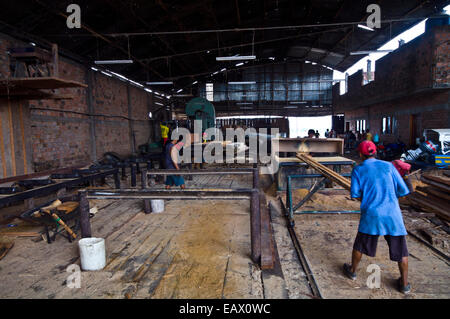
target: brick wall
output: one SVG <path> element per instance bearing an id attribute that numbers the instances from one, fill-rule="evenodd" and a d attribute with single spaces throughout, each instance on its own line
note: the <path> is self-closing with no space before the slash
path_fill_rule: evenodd
<path id="1" fill-rule="evenodd" d="M 377 61 L 376 74 L 376 80 L 365 86 L 361 85 L 362 73 L 358 72 L 349 77 L 348 93 L 340 96 L 338 84 L 333 87 L 333 105 L 335 114 L 345 114 L 345 121 L 350 123 L 350 129 L 356 131 L 356 120 L 366 120 L 367 126 L 373 134 L 380 134 L 382 141 L 391 142 L 399 139 L 408 144 L 414 144 L 414 137 L 420 137 L 424 129 L 435 128 L 450 128 L 450 90 L 446 89 L 450 87 L 450 79 L 449 75 L 450 65 L 449 50 L 450 26 L 439 26 L 427 31 L 424 35 L 403 46 L 394 52 Z M 382 135 L 382 118 L 388 116 L 394 117 L 397 125 L 393 133 Z"/>
<path id="2" fill-rule="evenodd" d="M 148 112 L 157 108 L 152 103 L 152 96 L 143 90 L 132 86 L 118 79 L 109 77 L 85 67 L 70 60 L 60 57 L 59 66 L 59 77 L 61 78 L 90 84 L 89 88 L 59 89 L 58 94 L 72 94 L 74 99 L 54 100 L 34 100 L 28 101 L 20 100 L 26 111 L 23 110 L 26 135 L 25 139 L 30 151 L 30 166 L 27 173 L 36 172 L 64 167 L 88 164 L 94 160 L 99 158 L 106 152 L 112 151 L 126 156 L 131 154 L 133 147 L 132 131 L 136 141 L 135 147 L 147 142 L 155 122 L 148 120 Z M 6 52 L 8 47 L 27 45 L 10 37 L 0 34 L 0 77 L 9 77 L 9 59 Z M 23 174 L 23 170 L 18 169 L 14 172 L 8 168 L 6 175 L 0 168 L 0 177 L 6 177 Z M 0 112 L 7 109 L 7 100 L 0 100 Z M 11 158 L 3 158 L 0 151 L 0 164 L 11 162 Z M 8 156 L 11 150 L 7 143 L 2 143 Z M 9 128 L 3 126 L 3 135 L 7 136 Z M 19 157 L 18 166 L 22 167 L 23 156 Z"/>

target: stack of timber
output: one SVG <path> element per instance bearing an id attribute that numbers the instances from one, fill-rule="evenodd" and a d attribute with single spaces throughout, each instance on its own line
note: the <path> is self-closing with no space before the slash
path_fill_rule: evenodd
<path id="1" fill-rule="evenodd" d="M 439 217 L 447 221 L 450 221 L 450 177 L 441 176 L 423 175 L 420 180 L 428 186 L 422 187 L 417 187 L 415 192 L 408 198 L 413 206 L 423 209 L 425 211 L 436 214 Z"/>
<path id="2" fill-rule="evenodd" d="M 323 174 L 324 176 L 348 190 L 352 189 L 351 188 L 351 181 L 329 168 L 323 165 L 318 162 L 312 157 L 311 156 L 301 152 L 298 152 L 296 156 L 299 160 L 303 161 L 311 167 Z"/>

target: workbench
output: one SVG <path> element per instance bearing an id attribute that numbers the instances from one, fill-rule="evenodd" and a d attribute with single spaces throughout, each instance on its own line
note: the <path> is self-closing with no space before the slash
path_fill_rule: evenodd
<path id="1" fill-rule="evenodd" d="M 78 186 L 84 183 L 89 182 L 94 182 L 95 180 L 102 179 L 112 175 L 114 176 L 115 184 L 115 188 L 120 188 L 119 170 L 120 169 L 116 168 L 92 174 L 81 176 L 76 178 L 60 179 L 55 179 L 56 182 L 45 186 L 37 187 L 32 189 L 17 193 L 5 195 L 0 195 L 0 208 L 4 207 L 10 204 L 14 204 L 19 202 L 37 197 L 49 195 L 63 189 L 70 187 Z"/>

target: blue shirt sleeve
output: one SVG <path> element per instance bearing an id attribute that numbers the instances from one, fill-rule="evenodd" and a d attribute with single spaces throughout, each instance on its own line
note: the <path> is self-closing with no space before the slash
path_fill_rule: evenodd
<path id="1" fill-rule="evenodd" d="M 395 189 L 397 198 L 398 197 L 402 197 L 407 195 L 411 192 L 410 191 L 403 179 L 397 170 L 392 164 L 391 167 L 391 175 L 392 173 Z"/>
<path id="2" fill-rule="evenodd" d="M 358 173 L 357 173 L 356 169 L 353 169 L 351 177 L 351 198 L 361 198 L 362 196 Z"/>

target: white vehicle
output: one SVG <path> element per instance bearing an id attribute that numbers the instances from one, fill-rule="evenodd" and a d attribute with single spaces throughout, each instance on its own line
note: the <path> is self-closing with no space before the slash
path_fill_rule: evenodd
<path id="1" fill-rule="evenodd" d="M 426 129 L 424 132 L 424 136 L 426 140 L 428 140 L 433 137 L 432 136 L 432 135 L 439 134 L 439 139 L 440 149 L 443 155 L 445 155 L 450 154 L 450 129 Z M 437 140 L 434 142 L 438 142 Z"/>

